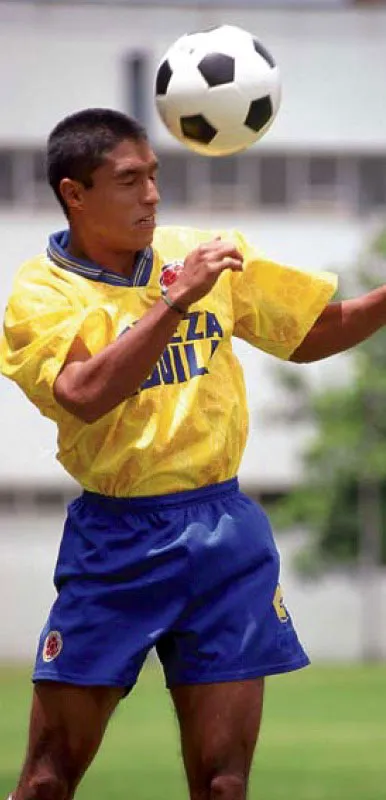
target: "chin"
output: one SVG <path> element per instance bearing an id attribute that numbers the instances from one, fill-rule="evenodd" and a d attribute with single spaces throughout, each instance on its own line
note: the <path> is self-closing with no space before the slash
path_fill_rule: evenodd
<path id="1" fill-rule="evenodd" d="M 135 243 L 135 250 L 139 250 L 143 249 L 151 244 L 153 240 L 155 228 L 146 230 L 142 231 L 141 230 L 140 234 L 133 238 L 133 245 Z"/>

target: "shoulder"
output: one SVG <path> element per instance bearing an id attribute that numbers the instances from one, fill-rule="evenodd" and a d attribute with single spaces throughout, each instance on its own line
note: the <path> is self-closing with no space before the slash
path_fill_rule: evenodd
<path id="1" fill-rule="evenodd" d="M 46 253 L 41 253 L 23 262 L 18 269 L 15 274 L 13 282 L 13 286 L 14 290 L 21 288 L 25 291 L 34 291 L 38 287 L 45 286 L 54 289 L 60 282 L 57 269 Z"/>
<path id="2" fill-rule="evenodd" d="M 40 254 L 25 261 L 20 265 L 15 274 L 12 281 L 12 287 L 10 296 L 8 302 L 8 307 L 11 305 L 17 305 L 20 303 L 28 304 L 30 296 L 39 296 L 42 291 L 42 284 L 44 284 L 44 272 L 42 262 L 46 258 L 44 254 Z"/>
<path id="3" fill-rule="evenodd" d="M 14 279 L 14 285 L 36 279 L 41 279 L 44 273 L 44 262 L 49 263 L 48 258 L 45 253 L 40 253 L 24 261 L 17 270 Z"/>
<path id="4" fill-rule="evenodd" d="M 66 278 L 62 279 L 58 271 L 44 252 L 22 263 L 15 274 L 12 285 L 11 293 L 8 300 L 7 309 L 24 315 L 30 312 L 38 313 L 42 309 L 54 308 L 65 305 L 67 308 L 70 304 L 71 288 L 66 286 Z"/>

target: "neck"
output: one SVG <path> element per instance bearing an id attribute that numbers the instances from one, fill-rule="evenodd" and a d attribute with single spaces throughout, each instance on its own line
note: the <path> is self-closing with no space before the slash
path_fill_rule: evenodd
<path id="1" fill-rule="evenodd" d="M 102 242 L 91 242 L 87 241 L 87 236 L 83 236 L 76 231 L 70 230 L 69 239 L 67 249 L 68 253 L 74 257 L 80 259 L 90 261 L 104 268 L 125 276 L 130 276 L 133 271 L 136 257 L 136 251 L 115 251 L 106 248 Z"/>

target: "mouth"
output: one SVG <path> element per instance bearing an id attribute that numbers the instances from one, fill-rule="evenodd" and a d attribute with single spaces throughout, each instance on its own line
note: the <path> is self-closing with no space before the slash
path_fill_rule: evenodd
<path id="1" fill-rule="evenodd" d="M 139 219 L 136 223 L 137 227 L 139 227 L 143 229 L 152 229 L 154 228 L 156 223 L 156 219 L 154 214 L 150 214 L 143 217 Z"/>

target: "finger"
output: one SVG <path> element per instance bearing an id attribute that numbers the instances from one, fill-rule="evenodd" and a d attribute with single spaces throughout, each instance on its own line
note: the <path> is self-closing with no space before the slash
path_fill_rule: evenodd
<path id="1" fill-rule="evenodd" d="M 222 241 L 221 236 L 219 235 L 217 235 L 210 240 L 204 243 L 204 246 L 210 247 L 214 245 L 218 246 L 218 243 Z"/>
<path id="2" fill-rule="evenodd" d="M 220 266 L 221 270 L 228 269 L 235 271 L 241 271 L 243 268 L 243 263 L 242 259 L 226 255 L 221 261 Z"/>
<path id="3" fill-rule="evenodd" d="M 221 250 L 222 250 L 224 256 L 230 256 L 237 259 L 243 260 L 243 254 L 239 251 L 234 243 L 230 242 L 221 242 L 222 246 Z"/>
<path id="4" fill-rule="evenodd" d="M 235 243 L 229 240 L 223 240 L 221 236 L 217 235 L 211 240 L 203 244 L 205 245 L 210 249 L 214 246 L 215 250 L 222 250 L 225 252 L 236 251 L 236 247 Z"/>

